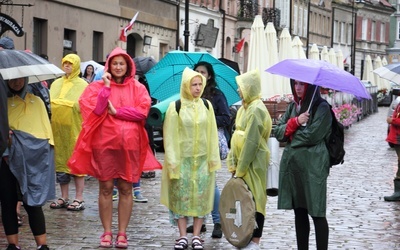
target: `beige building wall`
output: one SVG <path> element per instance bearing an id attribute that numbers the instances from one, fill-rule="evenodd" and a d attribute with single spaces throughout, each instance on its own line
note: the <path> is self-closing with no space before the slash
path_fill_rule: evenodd
<path id="1" fill-rule="evenodd" d="M 133 28 L 128 34 L 135 37 L 135 56 L 153 56 L 158 60 L 160 43 L 165 50 L 173 50 L 176 46 L 176 5 L 162 1 L 153 0 L 139 1 L 99 0 L 37 0 L 33 2 L 25 0 L 18 3 L 35 4 L 31 7 L 1 6 L 1 12 L 10 16 L 23 25 L 26 35 L 22 37 L 16 37 L 10 30 L 4 34 L 14 39 L 16 49 L 28 49 L 38 54 L 45 53 L 53 64 L 60 65 L 64 51 L 65 29 L 71 30 L 75 32 L 73 40 L 72 50 L 76 51 L 83 61 L 93 59 L 93 33 L 97 32 L 102 35 L 100 44 L 101 48 L 99 54 L 103 62 L 108 53 L 117 46 L 127 47 L 126 43 L 119 41 L 120 32 L 129 22 L 136 12 L 140 12 Z M 36 19 L 44 20 L 45 28 L 42 34 L 33 33 Z M 149 49 L 144 49 L 143 42 L 144 34 L 152 36 L 152 44 Z M 40 44 L 36 44 L 38 36 L 45 37 Z M 160 9 L 163 9 L 163 16 L 159 16 Z"/>

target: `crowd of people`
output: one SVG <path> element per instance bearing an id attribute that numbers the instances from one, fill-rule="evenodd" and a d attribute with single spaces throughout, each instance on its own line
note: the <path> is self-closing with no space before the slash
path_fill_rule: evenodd
<path id="1" fill-rule="evenodd" d="M 27 77 L 23 78 L 1 81 L 0 112 L 6 114 L 0 123 L 0 137 L 2 158 L 0 172 L 0 194 L 2 219 L 9 250 L 19 249 L 18 232 L 18 202 L 22 202 L 29 217 L 29 221 L 38 249 L 47 249 L 45 218 L 42 207 L 48 200 L 53 200 L 50 204 L 50 209 L 62 209 L 79 212 L 85 209 L 84 193 L 85 175 L 96 178 L 99 184 L 98 203 L 103 232 L 100 238 L 99 248 L 128 248 L 127 228 L 130 221 L 134 201 L 144 202 L 145 198 L 140 194 L 140 180 L 143 172 L 161 168 L 154 155 L 146 123 L 152 100 L 145 85 L 136 79 L 136 67 L 132 58 L 122 49 L 117 46 L 108 56 L 100 80 L 96 80 L 93 65 L 88 65 L 81 78 L 80 57 L 76 54 L 69 54 L 62 57 L 61 68 L 66 74 L 49 85 L 51 120 L 42 99 L 27 90 Z M 279 141 L 286 142 L 280 165 L 278 209 L 294 209 L 297 249 L 308 249 L 310 228 L 308 215 L 313 219 L 316 233 L 317 249 L 322 250 L 328 247 L 329 228 L 326 218 L 326 203 L 327 181 L 330 165 L 328 152 L 323 142 L 330 134 L 331 118 L 328 105 L 323 102 L 313 115 L 307 111 L 321 98 L 315 85 L 293 80 L 291 84 L 294 100 L 273 130 L 271 118 L 261 98 L 261 81 L 258 69 L 235 77 L 242 104 L 237 113 L 234 132 L 231 139 L 227 128 L 230 124 L 230 110 L 224 93 L 219 89 L 214 70 L 209 62 L 199 62 L 191 68 L 187 67 L 183 72 L 180 88 L 180 100 L 170 103 L 165 115 L 163 129 L 165 156 L 162 169 L 160 201 L 168 210 L 171 224 L 177 226 L 180 235 L 174 243 L 174 249 L 187 249 L 189 245 L 188 233 L 192 234 L 190 246 L 194 249 L 204 249 L 201 233 L 206 230 L 205 219 L 211 214 L 214 226 L 211 237 L 221 239 L 223 232 L 219 210 L 220 190 L 216 183 L 216 175 L 224 158 L 233 178 L 242 178 L 252 194 L 255 204 L 254 216 L 256 224 L 247 246 L 241 249 L 259 249 L 265 220 L 267 197 L 267 172 L 270 155 L 268 140 L 272 131 Z M 113 200 L 118 200 L 118 222 L 116 235 L 112 232 Z M 0 46 L 6 49 L 15 49 L 9 38 L 1 38 Z M 39 173 L 41 177 L 36 190 L 25 187 L 32 184 Z M 71 198 L 68 187 L 72 179 L 75 186 L 75 196 Z M 55 182 L 60 185 L 61 195 L 55 195 Z M 31 175 L 23 176 L 26 171 L 17 170 L 35 168 Z M 45 156 L 38 160 L 34 157 L 38 150 Z M 394 125 L 396 120 L 392 118 L 387 122 Z M 28 141 L 40 146 L 34 149 Z M 25 153 L 22 159 L 17 152 Z"/>

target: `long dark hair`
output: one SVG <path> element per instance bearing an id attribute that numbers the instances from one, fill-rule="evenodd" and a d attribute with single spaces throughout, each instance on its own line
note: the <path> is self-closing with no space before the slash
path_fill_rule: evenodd
<path id="1" fill-rule="evenodd" d="M 207 62 L 203 61 L 199 61 L 198 63 L 194 65 L 193 69 L 196 70 L 196 68 L 200 66 L 204 66 L 206 69 L 210 78 L 208 80 L 207 78 L 207 83 L 203 93 L 202 96 L 204 98 L 211 100 L 212 98 L 215 94 L 217 87 L 217 83 L 215 79 L 215 72 L 211 64 Z"/>

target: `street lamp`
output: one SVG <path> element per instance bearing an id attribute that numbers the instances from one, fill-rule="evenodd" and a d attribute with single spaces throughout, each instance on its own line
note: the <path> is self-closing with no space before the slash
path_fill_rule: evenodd
<path id="1" fill-rule="evenodd" d="M 364 0 L 353 0 L 352 3 L 352 35 L 351 54 L 351 74 L 355 75 L 355 66 L 356 48 L 356 43 L 357 23 L 357 10 L 363 7 L 364 5 Z"/>

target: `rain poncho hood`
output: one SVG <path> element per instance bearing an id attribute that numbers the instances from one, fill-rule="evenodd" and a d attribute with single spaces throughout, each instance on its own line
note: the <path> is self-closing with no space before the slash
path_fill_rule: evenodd
<path id="1" fill-rule="evenodd" d="M 254 100 L 262 98 L 261 97 L 261 81 L 259 71 L 257 68 L 256 70 L 254 70 L 238 76 L 236 76 L 236 81 L 242 93 L 243 99 L 242 98 L 243 105 L 246 109 L 246 106 Z"/>
<path id="2" fill-rule="evenodd" d="M 82 131 L 79 136 L 74 152 L 68 163 L 71 169 L 72 173 L 83 174 L 88 174 L 102 181 L 110 180 L 116 178 L 120 178 L 132 183 L 138 182 L 145 164 L 148 159 L 154 159 L 154 156 L 149 149 L 148 137 L 144 126 L 151 104 L 151 100 L 145 87 L 134 78 L 135 71 L 135 67 L 131 58 L 125 51 L 120 48 L 116 48 L 110 54 L 106 63 L 105 70 L 111 73 L 109 67 L 111 60 L 116 56 L 122 55 L 126 60 L 128 67 L 126 75 L 122 83 L 117 83 L 111 79 L 109 88 L 105 86 L 102 80 L 93 82 L 86 88 L 79 101 L 83 118 Z M 123 109 L 138 113 L 144 119 L 136 119 L 128 120 L 109 114 L 106 108 L 100 115 L 94 112 L 100 98 L 105 98 L 112 103 L 117 112 Z"/>
<path id="3" fill-rule="evenodd" d="M 66 62 L 70 62 L 72 65 L 73 70 L 69 76 L 65 75 L 62 77 L 65 78 L 70 79 L 75 78 L 79 76 L 81 72 L 80 69 L 80 65 L 81 61 L 79 56 L 75 54 L 67 54 L 67 55 L 63 57 L 62 61 L 61 66 Z"/>
<path id="4" fill-rule="evenodd" d="M 195 77 L 201 77 L 204 89 L 206 82 L 205 78 L 200 74 L 186 67 L 182 75 L 181 90 L 181 107 L 179 113 L 176 112 L 175 102 L 170 103 L 166 113 L 163 127 L 164 145 L 165 152 L 162 176 L 161 195 L 161 203 L 168 207 L 175 214 L 186 216 L 204 216 L 212 211 L 213 205 L 215 182 L 215 171 L 221 167 L 219 152 L 218 135 L 216 122 L 213 108 L 210 102 L 206 108 L 204 101 L 199 98 L 194 98 L 190 91 L 190 82 Z"/>
<path id="5" fill-rule="evenodd" d="M 130 77 L 134 77 L 136 73 L 136 67 L 133 61 L 133 60 L 122 48 L 118 47 L 117 47 L 110 53 L 108 57 L 105 65 L 104 72 L 108 72 L 111 73 L 110 70 L 110 64 L 113 57 L 118 56 L 122 56 L 124 57 L 128 67 L 127 70 L 126 75 L 128 76 L 128 80 Z"/>
<path id="6" fill-rule="evenodd" d="M 78 102 L 80 96 L 88 85 L 86 81 L 79 77 L 80 71 L 80 59 L 78 55 L 72 54 L 67 54 L 62 60 L 63 63 L 67 61 L 73 64 L 73 70 L 69 76 L 64 76 L 56 80 L 51 84 L 50 93 L 52 119 L 51 123 L 54 135 L 55 145 L 55 151 L 56 171 L 58 172 L 69 173 L 70 171 L 67 166 L 67 162 L 71 155 L 80 131 L 81 129 L 82 119 Z"/>
<path id="7" fill-rule="evenodd" d="M 231 139 L 231 149 L 228 155 L 227 161 L 227 165 L 230 172 L 234 172 L 237 177 L 243 178 L 246 183 L 253 194 L 256 205 L 256 211 L 265 215 L 265 210 L 267 199 L 266 193 L 267 185 L 267 172 L 270 156 L 270 152 L 267 143 L 270 136 L 272 125 L 272 120 L 266 107 L 260 98 L 261 88 L 259 70 L 253 70 L 236 77 L 237 82 L 242 92 L 243 98 L 243 105 L 238 111 L 236 118 L 236 128 Z"/>
<path id="8" fill-rule="evenodd" d="M 317 86 L 308 83 L 305 95 L 300 102 L 294 91 L 294 81 L 290 81 L 295 101 L 290 104 L 274 129 L 274 134 L 277 140 L 281 142 L 287 142 L 281 158 L 280 166 L 279 183 L 278 209 L 292 209 L 301 207 L 307 209 L 310 215 L 316 217 L 324 217 L 326 214 L 326 204 L 327 178 L 329 174 L 330 165 L 329 154 L 325 142 L 331 131 L 332 118 L 330 108 L 327 102 L 321 102 L 314 113 L 313 105 L 321 97 Z M 309 121 L 306 126 L 299 126 L 289 138 L 285 133 L 288 125 L 289 119 L 294 118 L 307 111 L 311 102 Z M 314 99 L 312 102 L 312 97 L 316 88 Z"/>

